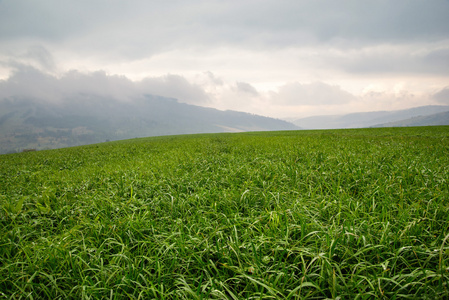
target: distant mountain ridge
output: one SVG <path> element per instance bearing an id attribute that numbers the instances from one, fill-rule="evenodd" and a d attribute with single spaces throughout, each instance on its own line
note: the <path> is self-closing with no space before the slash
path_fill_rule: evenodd
<path id="1" fill-rule="evenodd" d="M 391 124 L 412 118 L 428 116 L 441 113 L 442 112 L 449 111 L 449 106 L 429 105 L 408 109 L 392 111 L 381 111 L 354 113 L 342 115 L 315 116 L 293 120 L 290 122 L 304 129 L 327 129 L 350 128 L 379 127 L 383 124 Z M 415 126 L 434 125 L 443 125 L 434 118 L 433 123 L 422 122 Z M 411 127 L 415 125 L 407 125 Z"/>
<path id="2" fill-rule="evenodd" d="M 448 112 L 444 112 L 430 115 L 426 116 L 419 116 L 399 121 L 386 123 L 377 125 L 372 127 L 395 127 L 418 126 L 430 126 L 445 125 L 449 125 L 449 110 Z"/>
<path id="3" fill-rule="evenodd" d="M 116 140 L 150 136 L 179 134 L 251 131 L 294 130 L 299 128 L 291 123 L 282 120 L 234 111 L 225 111 L 180 103 L 176 99 L 150 95 L 146 95 L 127 102 L 99 96 L 87 95 L 73 95 L 68 98 L 52 104 L 36 99 L 17 98 L 0 100 L 0 153 L 16 152 L 25 149 L 48 149 L 102 142 L 109 140 Z"/>

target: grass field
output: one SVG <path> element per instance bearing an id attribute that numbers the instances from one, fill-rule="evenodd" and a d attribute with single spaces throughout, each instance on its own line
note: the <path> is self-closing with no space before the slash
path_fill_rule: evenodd
<path id="1" fill-rule="evenodd" d="M 175 136 L 138 139 L 87 146 L 0 156 L 0 299 L 147 299 L 151 298 L 184 299 L 397 299 L 408 298 L 449 299 L 449 127 L 422 127 L 313 131 L 299 131 Z"/>

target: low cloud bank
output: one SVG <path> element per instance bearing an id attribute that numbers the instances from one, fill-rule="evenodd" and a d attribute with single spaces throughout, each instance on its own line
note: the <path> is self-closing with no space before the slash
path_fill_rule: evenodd
<path id="1" fill-rule="evenodd" d="M 132 81 L 125 76 L 109 75 L 102 71 L 89 72 L 85 73 L 74 70 L 69 71 L 58 77 L 54 75 L 50 75 L 35 68 L 30 66 L 21 66 L 12 73 L 8 79 L 0 81 L 0 98 L 26 97 L 42 101 L 55 102 L 62 101 L 67 97 L 91 95 L 103 97 L 109 97 L 121 101 L 132 101 L 134 97 L 139 97 L 146 94 L 152 94 L 172 98 L 177 98 L 181 102 L 193 104 L 207 103 L 209 100 L 209 95 L 198 85 L 188 82 L 184 77 L 177 75 L 167 75 L 159 77 L 148 77 L 140 81 Z"/>
<path id="2" fill-rule="evenodd" d="M 406 90 L 400 90 L 392 92 L 384 91 L 372 91 L 359 95 L 352 94 L 337 85 L 333 85 L 318 81 L 311 83 L 290 82 L 267 91 L 258 90 L 255 86 L 247 82 L 239 81 L 231 83 L 209 71 L 190 78 L 175 74 L 169 74 L 157 77 L 147 77 L 138 81 L 134 81 L 124 76 L 110 75 L 104 71 L 84 72 L 73 70 L 63 73 L 58 76 L 38 69 L 29 65 L 17 65 L 8 78 L 0 81 L 0 99 L 28 98 L 56 104 L 62 101 L 89 101 L 91 96 L 114 99 L 121 102 L 129 102 L 148 94 L 161 96 L 169 98 L 176 98 L 179 102 L 222 109 L 228 109 L 247 112 L 274 117 L 297 117 L 316 115 L 381 110 L 392 110 L 432 104 L 449 104 L 449 87 L 426 94 L 415 94 Z"/>

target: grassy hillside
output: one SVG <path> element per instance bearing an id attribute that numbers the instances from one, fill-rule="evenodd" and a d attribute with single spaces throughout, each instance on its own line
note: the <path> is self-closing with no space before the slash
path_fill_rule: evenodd
<path id="1" fill-rule="evenodd" d="M 348 299 L 397 298 L 449 298 L 449 127 L 420 127 L 416 128 L 386 128 L 320 131 L 298 131 L 195 135 L 146 138 L 56 150 L 0 155 L 0 298 L 94 299 L 151 298 L 187 299 L 311 299 L 334 298 Z"/>

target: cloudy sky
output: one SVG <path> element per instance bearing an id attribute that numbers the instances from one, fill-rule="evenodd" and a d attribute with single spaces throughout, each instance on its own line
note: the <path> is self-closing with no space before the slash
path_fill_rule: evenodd
<path id="1" fill-rule="evenodd" d="M 177 98 L 181 102 L 224 109 L 240 110 L 279 118 L 378 110 L 391 110 L 433 104 L 449 104 L 449 0 L 309 0 L 172 0 L 0 0 L 0 98 L 29 95 L 55 101 L 70 93 L 92 93 L 112 96 L 128 101 L 142 93 L 148 93 Z"/>

